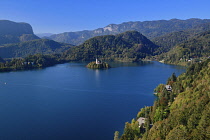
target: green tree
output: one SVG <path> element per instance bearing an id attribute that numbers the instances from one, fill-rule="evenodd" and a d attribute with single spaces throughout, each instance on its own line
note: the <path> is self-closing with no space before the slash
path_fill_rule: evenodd
<path id="1" fill-rule="evenodd" d="M 119 131 L 115 131 L 114 136 L 114 140 L 120 140 L 119 135 Z"/>

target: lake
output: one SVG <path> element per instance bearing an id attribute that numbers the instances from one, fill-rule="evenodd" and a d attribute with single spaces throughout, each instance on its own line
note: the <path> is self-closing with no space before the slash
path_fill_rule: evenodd
<path id="1" fill-rule="evenodd" d="M 161 83 L 166 83 L 167 79 L 174 72 L 178 75 L 184 72 L 185 68 L 177 66 L 164 64 L 157 62 L 149 62 L 145 63 L 112 63 L 113 68 L 105 70 L 93 70 L 85 67 L 86 63 L 71 63 L 61 64 L 43 69 L 36 70 L 0 73 L 0 139 L 9 140 L 113 140 L 115 130 L 122 132 L 126 121 L 131 121 L 132 118 L 135 118 L 140 108 L 147 106 L 151 106 L 156 97 L 153 95 L 153 91 L 156 86 Z"/>

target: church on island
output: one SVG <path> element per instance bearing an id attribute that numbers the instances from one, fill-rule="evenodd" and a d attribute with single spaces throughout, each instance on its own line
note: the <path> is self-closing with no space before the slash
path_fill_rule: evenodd
<path id="1" fill-rule="evenodd" d="M 105 69 L 110 68 L 110 65 L 108 63 L 104 62 L 101 61 L 96 58 L 96 60 L 89 63 L 86 67 L 93 69 Z"/>
<path id="2" fill-rule="evenodd" d="M 101 61 L 96 58 L 96 64 L 102 64 L 102 61 Z"/>

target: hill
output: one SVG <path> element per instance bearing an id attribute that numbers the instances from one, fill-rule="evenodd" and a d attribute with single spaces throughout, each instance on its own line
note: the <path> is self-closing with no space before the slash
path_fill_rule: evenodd
<path id="1" fill-rule="evenodd" d="M 154 43 L 160 46 L 161 46 L 161 48 L 160 52 L 166 52 L 168 51 L 175 46 L 179 44 L 183 43 L 183 42 L 195 37 L 199 34 L 203 32 L 210 31 L 210 22 L 208 23 L 200 24 L 190 29 L 186 30 L 180 31 L 169 33 L 165 35 L 157 37 L 151 40 L 154 42 Z"/>
<path id="2" fill-rule="evenodd" d="M 210 55 L 210 31 L 209 31 L 202 33 L 178 45 L 173 48 L 168 52 L 159 56 L 160 61 L 162 58 L 164 61 L 164 63 L 177 64 L 185 64 L 188 62 L 193 62 L 208 58 Z"/>
<path id="3" fill-rule="evenodd" d="M 144 36 L 138 32 L 136 31 L 127 31 L 127 32 L 116 35 L 112 35 L 100 36 L 92 38 L 86 41 L 81 45 L 77 47 L 73 47 L 64 53 L 63 57 L 64 57 L 68 60 L 80 61 L 84 61 L 95 60 L 95 58 L 99 58 L 103 60 L 116 61 L 138 61 L 147 56 L 149 56 L 154 55 L 155 50 L 157 50 L 158 46 L 154 44 Z"/>
<path id="4" fill-rule="evenodd" d="M 210 59 L 209 59 L 202 63 L 197 63 L 190 66 L 185 73 L 177 77 L 173 74 L 168 80 L 166 84 L 171 86 L 171 90 L 168 90 L 165 85 L 161 84 L 154 90 L 157 92 L 158 99 L 155 101 L 153 106 L 149 107 L 142 108 L 135 119 L 133 119 L 131 123 L 126 123 L 123 135 L 120 138 L 120 140 L 169 140 L 173 139 L 192 140 L 205 140 L 210 139 L 210 86 L 209 88 L 210 80 Z M 118 136 L 120 132 L 115 132 L 115 140 L 119 140 Z M 144 121 L 140 120 L 144 119 Z"/>
<path id="5" fill-rule="evenodd" d="M 12 44 L 7 44 L 3 46 L 0 46 L 0 56 L 3 58 L 10 58 L 21 57 L 25 57 L 29 55 L 38 54 L 50 54 L 61 53 L 73 46 L 72 45 L 61 43 L 56 42 L 52 40 L 44 39 L 36 39 L 38 40 L 34 40 L 23 42 Z"/>
<path id="6" fill-rule="evenodd" d="M 121 24 L 111 24 L 103 28 L 99 28 L 95 30 L 87 30 L 75 32 L 67 32 L 59 34 L 55 34 L 49 37 L 49 39 L 55 40 L 55 41 L 68 43 L 76 45 L 82 44 L 85 40 L 89 39 L 96 36 L 107 35 L 115 35 L 123 32 L 128 31 L 134 30 L 140 32 L 147 37 L 147 38 L 152 39 L 156 37 L 161 36 L 165 34 L 177 31 L 180 31 L 192 28 L 197 25 L 205 23 L 210 22 L 210 19 L 192 19 L 182 20 L 176 19 L 172 19 L 170 20 L 165 20 L 149 21 L 139 22 L 141 21 L 131 22 L 125 22 Z"/>
<path id="7" fill-rule="evenodd" d="M 0 62 L 4 63 L 5 62 L 4 59 L 3 60 L 0 56 Z"/>
<path id="8" fill-rule="evenodd" d="M 26 23 L 19 23 L 7 20 L 0 20 L 0 46 L 1 44 L 16 43 L 26 41 L 32 40 L 34 39 L 38 39 L 40 38 L 35 35 L 34 36 L 33 30 L 30 24 Z"/>

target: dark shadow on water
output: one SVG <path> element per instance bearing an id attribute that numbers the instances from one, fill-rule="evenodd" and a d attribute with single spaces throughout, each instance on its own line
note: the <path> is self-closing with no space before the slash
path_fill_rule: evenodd
<path id="1" fill-rule="evenodd" d="M 151 61 L 141 61 L 139 62 L 108 62 L 108 63 L 112 68 L 121 67 L 132 67 L 143 66 L 154 63 Z"/>

